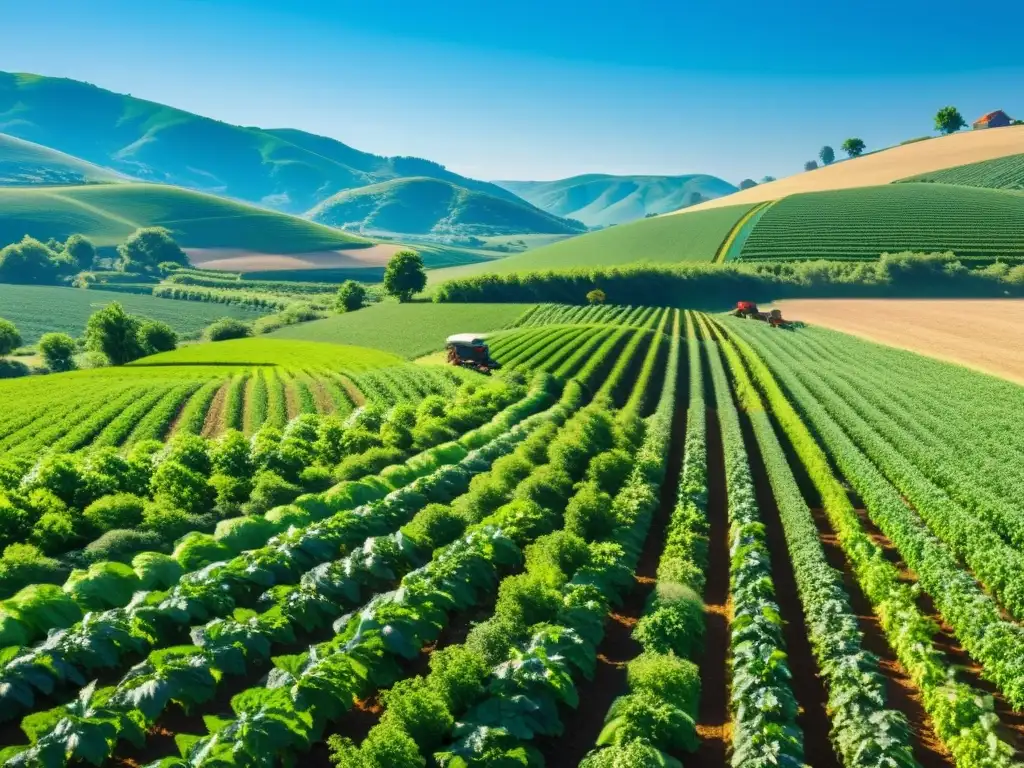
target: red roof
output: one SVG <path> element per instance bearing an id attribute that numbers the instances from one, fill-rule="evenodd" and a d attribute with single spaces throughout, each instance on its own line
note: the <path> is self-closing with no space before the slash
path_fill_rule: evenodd
<path id="1" fill-rule="evenodd" d="M 978 123 L 985 122 L 989 122 L 995 117 L 1000 115 L 1008 117 L 1002 110 L 998 110 L 991 112 L 984 115 L 974 122 Z"/>

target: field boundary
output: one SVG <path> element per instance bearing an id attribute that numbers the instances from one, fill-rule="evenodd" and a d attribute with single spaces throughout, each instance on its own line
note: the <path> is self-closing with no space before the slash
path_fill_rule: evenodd
<path id="1" fill-rule="evenodd" d="M 773 200 L 760 203 L 751 208 L 731 229 L 717 250 L 713 259 L 713 263 L 722 263 L 731 260 L 729 255 L 744 229 L 752 222 L 755 217 L 759 220 L 767 209 L 779 201 Z M 745 236 L 740 244 L 740 249 L 746 240 Z"/>

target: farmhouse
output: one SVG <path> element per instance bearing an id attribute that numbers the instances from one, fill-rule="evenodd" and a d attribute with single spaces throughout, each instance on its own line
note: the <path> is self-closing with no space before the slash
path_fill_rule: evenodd
<path id="1" fill-rule="evenodd" d="M 986 114 L 973 123 L 973 129 L 977 130 L 981 129 L 1003 127 L 1011 125 L 1012 121 L 1010 117 L 1002 110 L 997 110 Z"/>

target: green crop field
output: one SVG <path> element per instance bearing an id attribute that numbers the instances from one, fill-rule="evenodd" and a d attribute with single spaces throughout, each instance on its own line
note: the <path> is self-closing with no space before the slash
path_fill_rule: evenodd
<path id="1" fill-rule="evenodd" d="M 1021 509 L 1024 386 L 810 325 L 775 330 L 764 323 L 658 307 L 535 305 L 507 318 L 491 349 L 504 368 L 488 377 L 451 367 L 411 364 L 381 350 L 281 339 L 251 339 L 189 347 L 118 368 L 0 382 L 0 719 L 3 766 L 144 764 L 165 768 L 265 768 L 269 765 L 404 766 L 712 766 L 819 768 L 1019 768 L 1024 741 L 1024 513 Z M 411 305 L 363 310 L 345 317 L 387 337 L 444 331 L 445 307 Z M 494 308 L 462 306 L 482 323 Z"/>
<path id="2" fill-rule="evenodd" d="M 378 348 L 408 358 L 415 358 L 443 348 L 447 336 L 456 333 L 484 333 L 509 326 L 532 305 L 522 304 L 441 304 L 426 303 L 400 304 L 385 302 L 357 311 L 284 328 L 270 335 L 275 338 L 330 342 Z"/>
<path id="3" fill-rule="evenodd" d="M 973 163 L 909 177 L 899 182 L 925 182 L 1010 190 L 1024 190 L 1024 154 L 1017 154 L 1004 157 Z"/>
<path id="4" fill-rule="evenodd" d="M 1024 257 L 1024 193 L 954 186 L 943 184 L 891 184 L 881 186 L 794 195 L 782 199 L 768 209 L 748 237 L 740 254 L 740 260 L 817 259 L 874 259 L 884 252 L 953 252 L 962 258 Z"/>
<path id="5" fill-rule="evenodd" d="M 196 333 L 215 320 L 228 316 L 250 321 L 258 317 L 262 313 L 233 305 L 180 301 L 152 297 L 146 295 L 50 286 L 31 286 L 0 284 L 0 316 L 14 323 L 26 344 L 32 344 L 43 334 L 49 332 L 63 332 L 75 337 L 82 335 L 89 315 L 115 301 L 121 303 L 129 313 L 167 323 L 181 335 Z"/>
<path id="6" fill-rule="evenodd" d="M 52 237 L 62 240 L 75 233 L 83 234 L 101 246 L 116 245 L 141 226 L 163 226 L 168 228 L 183 247 L 250 249 L 270 253 L 297 253 L 337 248 L 356 247 L 369 242 L 355 236 L 302 219 L 214 196 L 170 186 L 132 183 L 57 187 L 0 189 L 0 243 L 15 242 L 27 233 L 43 241 Z"/>
<path id="7" fill-rule="evenodd" d="M 686 261 L 711 261 L 720 245 L 732 228 L 749 209 L 749 204 L 650 218 L 575 237 L 508 257 L 491 263 L 431 272 L 430 283 L 435 284 L 446 279 L 484 273 L 522 272 L 539 270 L 610 266 L 647 262 L 668 263 Z"/>

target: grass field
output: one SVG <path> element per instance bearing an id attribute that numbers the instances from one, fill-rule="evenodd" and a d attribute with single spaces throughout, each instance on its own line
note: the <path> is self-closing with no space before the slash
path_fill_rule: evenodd
<path id="1" fill-rule="evenodd" d="M 163 299 L 145 295 L 49 286 L 29 286 L 0 284 L 0 316 L 14 323 L 18 328 L 26 344 L 34 343 L 42 334 L 53 331 L 66 333 L 76 338 L 83 334 L 89 315 L 112 302 L 120 302 L 129 313 L 167 323 L 180 334 L 193 334 L 220 317 L 228 316 L 248 320 L 256 319 L 262 313 L 231 305 Z"/>
<path id="2" fill-rule="evenodd" d="M 905 182 L 928 182 L 998 189 L 1017 190 L 1024 190 L 1024 154 L 1017 154 L 922 174 L 899 180 Z"/>
<path id="3" fill-rule="evenodd" d="M 148 226 L 167 226 L 182 247 L 247 249 L 268 253 L 295 253 L 357 247 L 368 242 L 355 236 L 292 216 L 258 208 L 218 197 L 171 186 L 130 183 L 24 189 L 12 188 L 0 189 L 0 243 L 15 242 L 27 233 L 43 241 L 52 237 L 62 240 L 75 233 L 83 234 L 100 246 L 110 246 L 121 242 L 137 228 Z"/>
<path id="4" fill-rule="evenodd" d="M 378 348 L 406 358 L 412 359 L 443 348 L 446 336 L 456 333 L 484 333 L 509 326 L 532 305 L 518 304 L 437 304 L 427 303 L 401 304 L 386 302 L 360 310 L 286 328 L 270 335 L 275 338 L 330 342 Z"/>
<path id="5" fill-rule="evenodd" d="M 890 184 L 881 186 L 798 195 L 782 199 L 767 210 L 747 239 L 740 254 L 740 260 L 771 259 L 866 259 L 877 258 L 881 253 L 906 251 L 939 252 L 951 251 L 962 258 L 1024 257 L 1024 193 L 937 184 Z"/>
<path id="6" fill-rule="evenodd" d="M 126 181 L 126 176 L 47 147 L 0 133 L 0 185 L 36 185 L 102 183 Z"/>
<path id="7" fill-rule="evenodd" d="M 711 261 L 720 245 L 737 221 L 748 211 L 750 206 L 735 206 L 686 217 L 656 217 L 612 227 L 511 256 L 496 262 L 433 272 L 429 276 L 432 284 L 451 278 L 490 272 L 516 272 L 583 267 L 613 266 L 641 262 L 670 263 L 684 261 Z"/>

